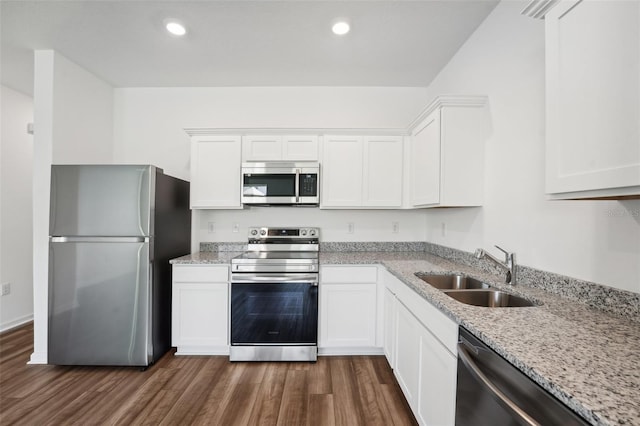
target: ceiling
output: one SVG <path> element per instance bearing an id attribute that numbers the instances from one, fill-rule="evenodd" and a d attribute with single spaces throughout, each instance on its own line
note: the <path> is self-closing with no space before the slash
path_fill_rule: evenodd
<path id="1" fill-rule="evenodd" d="M 33 49 L 53 49 L 116 87 L 312 86 L 383 86 L 426 87 L 497 4 L 497 0 L 473 0 L 283 1 L 215 1 L 166 1 L 144 0 L 112 1 L 87 0 L 59 1 L 0 0 L 1 83 L 27 94 L 33 93 Z M 182 39 L 169 35 L 162 26 L 165 18 L 177 18 L 186 24 L 188 32 Z M 350 20 L 352 31 L 345 36 L 336 36 L 330 32 L 331 23 L 340 16 Z"/>

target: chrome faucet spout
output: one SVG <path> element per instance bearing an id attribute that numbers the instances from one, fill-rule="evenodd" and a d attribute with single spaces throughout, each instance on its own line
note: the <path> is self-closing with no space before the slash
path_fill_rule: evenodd
<path id="1" fill-rule="evenodd" d="M 496 245 L 495 247 L 497 248 L 505 254 L 505 258 L 504 262 L 498 259 L 492 255 L 481 248 L 477 249 L 474 254 L 477 259 L 481 259 L 484 257 L 488 258 L 499 266 L 507 270 L 505 281 L 508 284 L 512 285 L 516 283 L 516 266 L 515 253 L 509 252 Z"/>

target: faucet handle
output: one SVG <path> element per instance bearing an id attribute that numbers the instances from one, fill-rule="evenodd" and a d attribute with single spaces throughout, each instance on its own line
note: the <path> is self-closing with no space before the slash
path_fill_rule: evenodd
<path id="1" fill-rule="evenodd" d="M 505 254 L 505 261 L 509 264 L 515 262 L 515 253 L 509 252 L 505 250 L 497 245 L 494 246 Z"/>
<path id="2" fill-rule="evenodd" d="M 494 246 L 501 251 L 506 255 L 509 255 L 510 253 L 497 245 Z"/>

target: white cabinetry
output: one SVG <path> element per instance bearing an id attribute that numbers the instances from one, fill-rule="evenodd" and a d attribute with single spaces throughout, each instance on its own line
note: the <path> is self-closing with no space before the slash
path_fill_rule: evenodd
<path id="1" fill-rule="evenodd" d="M 384 351 L 402 390 L 413 412 L 421 425 L 453 425 L 455 421 L 455 409 L 457 366 L 456 350 L 458 330 L 457 324 L 394 277 L 387 273 L 385 277 L 385 321 Z"/>
<path id="2" fill-rule="evenodd" d="M 247 135 L 242 137 L 242 161 L 318 161 L 318 135 Z"/>
<path id="3" fill-rule="evenodd" d="M 403 140 L 401 136 L 346 136 L 328 135 L 323 138 L 321 208 L 400 208 L 402 204 Z"/>
<path id="4" fill-rule="evenodd" d="M 546 47 L 546 126 L 546 192 L 554 199 L 568 199 L 640 196 L 640 1 L 586 1 L 562 0 L 545 15 Z"/>
<path id="5" fill-rule="evenodd" d="M 191 136 L 191 175 L 190 204 L 192 209 L 238 209 L 242 208 L 240 196 L 241 162 L 241 136 L 226 136 L 212 135 L 210 136 Z"/>
<path id="6" fill-rule="evenodd" d="M 172 346 L 177 347 L 176 355 L 225 355 L 229 353 L 228 342 L 229 268 L 225 265 L 194 265 L 174 264 L 172 268 L 173 277 L 172 300 Z"/>
<path id="7" fill-rule="evenodd" d="M 396 351 L 396 362 L 394 373 L 409 405 L 416 415 L 416 408 L 418 405 L 418 395 L 420 384 L 420 355 L 422 327 L 415 317 L 412 314 L 402 303 L 397 303 L 395 323 L 396 328 L 395 332 L 396 338 L 395 353 Z"/>
<path id="8" fill-rule="evenodd" d="M 380 354 L 381 350 L 377 334 L 378 326 L 380 322 L 378 318 L 378 268 L 374 266 L 331 266 L 321 266 L 320 272 L 319 325 L 319 349 L 321 354 Z"/>
<path id="9" fill-rule="evenodd" d="M 485 97 L 471 97 L 450 96 L 438 98 L 428 106 L 411 127 L 412 131 L 410 163 L 411 167 L 411 203 L 413 207 L 441 207 L 474 206 L 482 205 L 483 197 L 484 143 L 484 114 Z"/>

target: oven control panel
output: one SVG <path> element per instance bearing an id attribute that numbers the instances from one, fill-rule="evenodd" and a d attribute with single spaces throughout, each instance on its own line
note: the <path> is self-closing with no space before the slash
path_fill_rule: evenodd
<path id="1" fill-rule="evenodd" d="M 289 239 L 293 240 L 301 238 L 319 238 L 320 231 L 319 228 L 312 227 L 298 228 L 281 228 L 259 227 L 250 227 L 248 231 L 249 240 L 258 238 L 263 239 L 275 238 L 280 239 Z"/>

